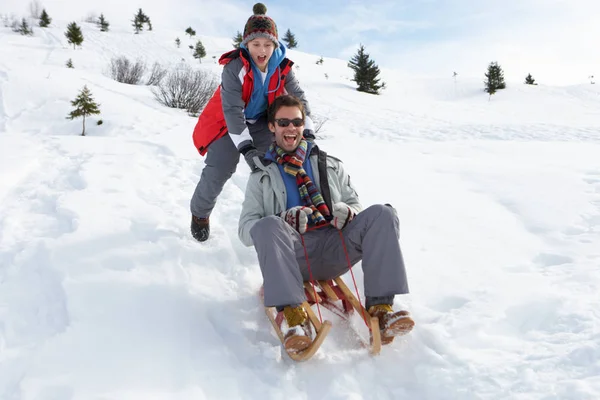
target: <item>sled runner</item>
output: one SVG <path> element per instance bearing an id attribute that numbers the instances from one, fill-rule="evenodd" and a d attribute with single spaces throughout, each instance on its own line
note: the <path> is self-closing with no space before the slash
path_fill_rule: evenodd
<path id="1" fill-rule="evenodd" d="M 286 351 L 292 360 L 303 361 L 310 359 L 318 350 L 332 327 L 331 321 L 326 320 L 321 322 L 311 306 L 317 304 L 327 309 L 346 320 L 352 316 L 354 311 L 358 312 L 370 331 L 370 340 L 368 346 L 371 354 L 376 355 L 380 353 L 382 342 L 378 318 L 370 315 L 340 277 L 331 280 L 315 282 L 314 290 L 309 281 L 304 283 L 307 300 L 301 305 L 306 311 L 310 322 L 316 334 L 309 347 L 300 352 Z M 284 336 L 279 327 L 284 314 L 276 311 L 275 307 L 265 307 L 265 311 L 283 345 Z M 385 344 L 390 343 L 394 338 L 387 338 Z M 263 297 L 263 291 L 261 287 L 261 300 Z"/>

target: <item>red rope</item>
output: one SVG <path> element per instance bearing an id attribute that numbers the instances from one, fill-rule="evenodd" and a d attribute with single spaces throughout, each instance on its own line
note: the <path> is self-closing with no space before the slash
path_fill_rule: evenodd
<path id="1" fill-rule="evenodd" d="M 362 304 L 359 292 L 354 274 L 342 231 L 338 230 L 342 243 L 344 251 L 353 282 L 357 298 L 361 307 L 361 311 L 363 319 L 370 331 L 371 327 L 367 320 L 365 313 L 365 309 Z M 301 237 L 308 269 L 309 273 L 310 282 L 313 289 L 314 297 L 317 307 L 321 324 L 322 322 L 322 318 L 319 303 L 315 300 L 317 300 L 316 291 L 308 257 L 307 251 L 304 240 L 304 237 L 301 233 Z M 316 226 L 308 226 L 307 232 L 321 228 L 329 225 L 327 224 Z"/>
<path id="2" fill-rule="evenodd" d="M 345 242 L 344 237 L 341 230 L 338 230 L 343 246 L 345 255 L 348 263 L 349 268 L 353 282 L 357 298 L 361 307 L 361 311 L 363 319 L 363 320 L 369 329 L 370 330 L 371 330 L 371 326 L 370 325 L 367 321 L 365 314 L 365 309 L 362 305 L 362 304 L 356 281 L 353 272 L 352 266 L 347 249 Z"/>
<path id="3" fill-rule="evenodd" d="M 305 257 L 307 263 L 307 267 L 309 272 L 309 277 L 313 292 L 315 303 L 317 304 L 317 308 L 320 322 L 323 323 L 323 321 L 321 313 L 315 286 L 314 284 L 314 280 L 312 272 L 310 266 L 308 255 L 303 235 L 300 235 L 302 241 Z"/>

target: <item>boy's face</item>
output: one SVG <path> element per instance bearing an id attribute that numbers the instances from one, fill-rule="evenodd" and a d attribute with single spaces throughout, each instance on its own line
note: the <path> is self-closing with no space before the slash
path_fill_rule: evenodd
<path id="1" fill-rule="evenodd" d="M 275 43 L 269 39 L 261 37 L 259 37 L 247 43 L 247 47 L 249 51 L 251 57 L 253 61 L 256 65 L 262 72 L 266 72 L 269 60 L 271 57 L 275 49 Z"/>
<path id="2" fill-rule="evenodd" d="M 303 137 L 302 133 L 304 128 L 304 124 L 301 110 L 297 107 L 282 106 L 277 112 L 275 116 L 275 123 L 269 123 L 269 128 L 275 135 L 275 141 L 278 146 L 288 153 L 294 153 Z"/>

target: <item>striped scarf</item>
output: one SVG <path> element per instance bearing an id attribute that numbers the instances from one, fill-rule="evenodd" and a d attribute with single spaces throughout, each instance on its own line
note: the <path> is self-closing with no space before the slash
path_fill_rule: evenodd
<path id="1" fill-rule="evenodd" d="M 326 217 L 330 216 L 330 212 L 321 194 L 316 186 L 311 180 L 302 166 L 305 160 L 307 149 L 307 144 L 306 140 L 302 139 L 294 154 L 288 154 L 274 142 L 270 147 L 269 151 L 278 164 L 282 165 L 285 173 L 295 177 L 301 200 L 304 206 L 312 208 L 313 212 L 310 216 L 311 222 L 317 226 L 322 225 L 327 223 Z"/>

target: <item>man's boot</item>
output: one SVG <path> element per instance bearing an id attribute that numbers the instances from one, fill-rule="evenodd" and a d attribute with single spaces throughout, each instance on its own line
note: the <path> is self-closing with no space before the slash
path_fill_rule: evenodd
<path id="1" fill-rule="evenodd" d="M 403 310 L 394 312 L 391 305 L 386 304 L 372 305 L 368 311 L 370 315 L 378 318 L 380 327 L 382 344 L 388 344 L 392 342 L 395 336 L 405 335 L 411 331 L 415 324 L 414 320 L 410 316 L 410 312 Z"/>
<path id="2" fill-rule="evenodd" d="M 209 218 L 202 218 L 192 215 L 191 226 L 191 233 L 194 238 L 200 242 L 206 241 L 209 237 L 210 233 Z"/>

